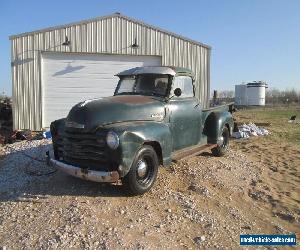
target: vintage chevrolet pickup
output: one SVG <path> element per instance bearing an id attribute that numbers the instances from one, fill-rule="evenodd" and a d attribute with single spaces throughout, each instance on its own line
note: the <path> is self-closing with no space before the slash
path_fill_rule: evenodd
<path id="1" fill-rule="evenodd" d="M 193 72 L 185 68 L 169 67 L 138 67 L 121 72 L 117 75 L 120 79 L 116 88 L 114 96 L 83 101 L 72 108 L 66 118 L 52 122 L 50 127 L 53 141 L 54 158 L 48 157 L 48 163 L 73 176 L 96 182 L 116 182 L 120 179 L 132 195 L 142 194 L 148 191 L 153 185 L 157 176 L 159 165 L 168 166 L 175 159 L 179 159 L 185 156 L 198 153 L 204 147 L 210 147 L 214 156 L 222 156 L 228 151 L 229 139 L 233 129 L 232 105 L 219 106 L 209 109 L 202 109 L 199 101 L 195 96 Z"/>

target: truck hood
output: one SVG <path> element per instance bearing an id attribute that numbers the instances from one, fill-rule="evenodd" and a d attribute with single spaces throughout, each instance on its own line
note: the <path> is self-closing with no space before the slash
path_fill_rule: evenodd
<path id="1" fill-rule="evenodd" d="M 116 96 L 87 100 L 74 106 L 69 113 L 66 120 L 66 127 L 81 129 L 88 131 L 95 129 L 99 126 L 113 123 L 131 121 L 144 121 L 148 120 L 153 121 L 161 121 L 165 116 L 165 112 L 164 103 L 161 98 L 152 96 L 130 95 L 120 95 Z"/>

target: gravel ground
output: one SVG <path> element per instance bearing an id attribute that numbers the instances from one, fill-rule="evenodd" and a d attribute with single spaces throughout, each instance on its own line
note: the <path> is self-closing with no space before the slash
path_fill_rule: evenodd
<path id="1" fill-rule="evenodd" d="M 142 196 L 128 197 L 120 184 L 101 184 L 85 181 L 68 176 L 45 165 L 43 157 L 46 151 L 51 149 L 51 142 L 47 140 L 27 142 L 19 142 L 2 149 L 2 155 L 6 155 L 0 163 L 0 248 L 15 249 L 23 248 L 56 249 L 76 248 L 101 249 L 121 249 L 125 248 L 142 249 L 213 249 L 232 249 L 239 248 L 239 235 L 250 233 L 290 233 L 299 229 L 299 218 L 297 214 L 290 214 L 295 219 L 287 222 L 275 216 L 262 206 L 262 202 L 272 205 L 272 201 L 260 199 L 261 194 L 253 184 L 261 182 L 261 176 L 266 170 L 263 164 L 256 162 L 249 155 L 233 149 L 227 157 L 215 158 L 208 152 L 177 162 L 166 168 L 160 168 L 157 182 L 151 191 Z"/>

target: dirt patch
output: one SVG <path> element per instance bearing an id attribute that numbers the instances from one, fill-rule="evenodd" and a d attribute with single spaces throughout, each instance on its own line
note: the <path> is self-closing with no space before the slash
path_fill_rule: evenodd
<path id="1" fill-rule="evenodd" d="M 1 187 L 0 198 L 0 245 L 9 248 L 39 248 L 43 249 L 54 248 L 96 248 L 113 249 L 134 248 L 141 249 L 208 248 L 239 248 L 239 235 L 248 233 L 259 234 L 286 233 L 299 232 L 299 189 L 295 184 L 299 180 L 298 157 L 299 153 L 296 149 L 285 146 L 274 149 L 263 138 L 261 142 L 252 139 L 247 141 L 233 141 L 231 153 L 225 157 L 215 158 L 208 152 L 160 169 L 156 184 L 150 192 L 142 196 L 128 197 L 120 185 L 98 184 L 77 179 L 58 172 L 48 175 L 37 175 L 31 174 L 38 172 L 45 173 L 49 170 L 43 162 L 36 162 L 26 157 L 24 153 L 41 160 L 44 153 L 50 146 L 46 140 L 19 143 L 16 151 L 5 148 L 6 156 L 0 169 L 0 183 Z M 278 149 L 291 153 L 292 163 L 285 165 L 287 155 L 274 155 Z M 29 167 L 31 172 L 25 171 Z M 261 143 L 261 149 L 257 149 Z"/>
<path id="2" fill-rule="evenodd" d="M 270 141 L 270 138 L 264 137 L 266 138 L 253 138 L 248 141 L 238 141 L 234 146 L 236 150 L 240 149 L 244 153 L 248 155 L 256 164 L 260 164 L 262 166 L 259 180 L 252 183 L 248 193 L 250 198 L 260 203 L 264 210 L 269 213 L 270 216 L 273 215 L 281 219 L 283 224 L 287 226 L 299 220 L 300 214 L 300 151 L 298 147 L 281 141 Z"/>

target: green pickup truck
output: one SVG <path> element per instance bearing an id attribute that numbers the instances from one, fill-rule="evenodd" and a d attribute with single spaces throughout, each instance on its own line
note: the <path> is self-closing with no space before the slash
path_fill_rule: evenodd
<path id="1" fill-rule="evenodd" d="M 202 109 L 199 100 L 195 97 L 193 72 L 185 68 L 169 67 L 138 67 L 121 72 L 117 75 L 120 79 L 113 96 L 83 101 L 72 108 L 66 118 L 52 122 L 50 128 L 53 142 L 54 158 L 48 157 L 48 163 L 73 176 L 96 182 L 116 182 L 120 179 L 130 193 L 136 195 L 145 193 L 152 187 L 157 177 L 159 165 L 168 166 L 174 160 L 198 153 L 204 148 L 211 148 L 213 155 L 222 156 L 228 151 L 229 139 L 233 129 L 232 104 L 214 107 L 209 109 Z"/>

